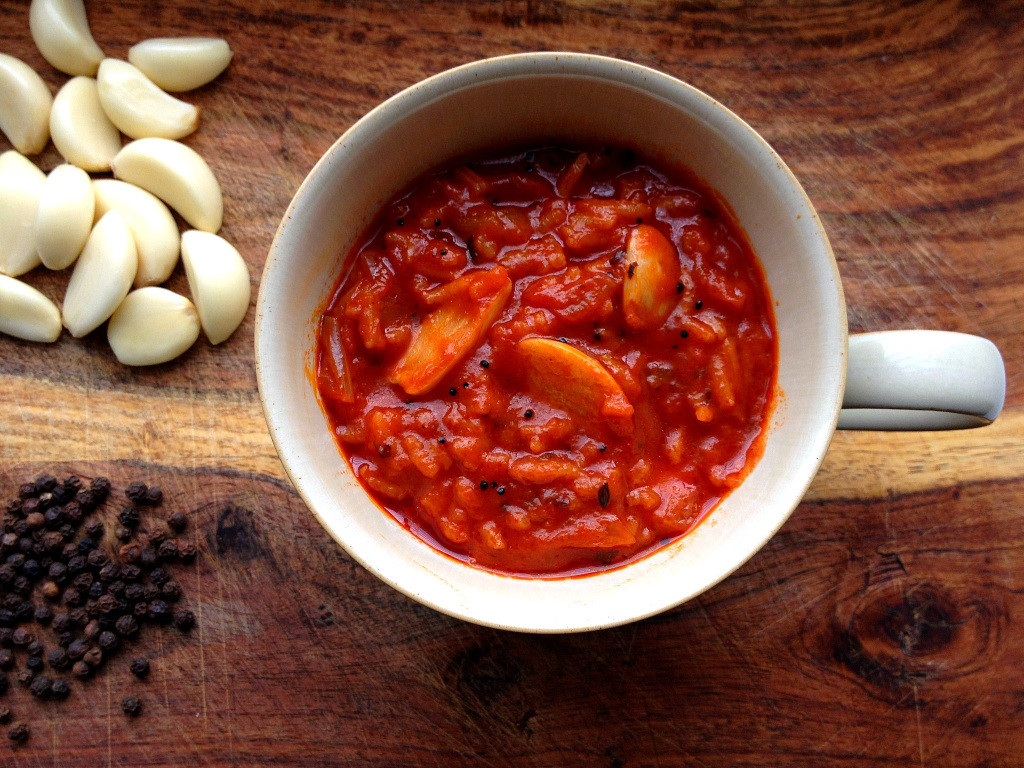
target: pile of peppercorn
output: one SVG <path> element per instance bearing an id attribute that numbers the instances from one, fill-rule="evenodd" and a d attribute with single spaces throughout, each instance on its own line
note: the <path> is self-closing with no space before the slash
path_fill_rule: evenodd
<path id="1" fill-rule="evenodd" d="M 186 516 L 178 510 L 162 521 L 154 511 L 163 501 L 161 488 L 133 481 L 125 490 L 126 502 L 109 534 L 104 521 L 104 509 L 113 489 L 107 477 L 97 477 L 86 487 L 80 477 L 71 476 L 60 482 L 49 474 L 19 487 L 18 497 L 9 502 L 1 522 L 0 548 L 0 698 L 10 689 L 8 671 L 17 669 L 15 679 L 39 700 L 60 700 L 69 697 L 72 688 L 66 674 L 86 681 L 138 637 L 146 624 L 171 624 L 185 633 L 195 625 L 195 616 L 189 609 L 177 607 L 183 590 L 166 567 L 173 562 L 192 563 L 198 554 L 194 543 L 172 538 L 186 529 Z M 16 745 L 29 739 L 29 727 L 21 721 L 10 728 L 7 735 Z M 149 661 L 139 656 L 130 663 L 131 672 L 141 679 L 149 674 Z M 125 696 L 121 706 L 128 716 L 141 713 L 141 702 L 134 696 Z M 0 703 L 0 724 L 13 719 L 9 708 Z"/>

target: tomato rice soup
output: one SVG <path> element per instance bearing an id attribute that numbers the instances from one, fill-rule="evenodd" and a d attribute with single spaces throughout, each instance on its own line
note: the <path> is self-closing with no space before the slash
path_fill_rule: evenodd
<path id="1" fill-rule="evenodd" d="M 455 163 L 425 175 L 388 203 L 345 261 L 347 266 L 318 323 L 316 385 L 340 449 L 369 495 L 398 522 L 437 549 L 481 568 L 519 576 L 573 576 L 620 565 L 688 533 L 750 470 L 759 458 L 775 392 L 777 345 L 768 284 L 744 234 L 716 195 L 685 169 L 668 170 L 625 148 L 547 146 Z"/>

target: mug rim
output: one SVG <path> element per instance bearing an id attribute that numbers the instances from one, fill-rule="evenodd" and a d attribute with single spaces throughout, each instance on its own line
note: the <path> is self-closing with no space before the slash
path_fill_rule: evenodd
<path id="1" fill-rule="evenodd" d="M 447 615 L 494 628 L 543 633 L 586 631 L 622 625 L 669 610 L 712 588 L 748 561 L 776 534 L 798 505 L 820 467 L 838 422 L 846 375 L 848 326 L 842 284 L 832 248 L 819 216 L 798 179 L 768 142 L 737 114 L 701 90 L 666 73 L 624 60 L 591 54 L 563 52 L 513 54 L 474 61 L 437 73 L 406 88 L 380 103 L 350 126 L 317 161 L 297 190 L 280 222 L 263 269 L 256 309 L 254 341 L 257 379 L 260 400 L 272 439 L 288 477 L 305 504 L 325 530 L 355 560 L 381 580 L 411 598 Z M 693 105 L 659 94 L 653 85 L 683 90 L 717 118 L 732 124 L 770 155 L 813 218 L 813 226 L 827 254 L 838 296 L 834 319 L 842 338 L 838 351 L 838 385 L 829 424 L 818 432 L 822 443 L 807 452 L 817 452 L 810 472 L 767 532 L 711 580 L 652 609 L 615 619 L 562 626 L 535 626 L 481 619 L 470 612 L 430 599 L 403 584 L 369 560 L 324 518 L 302 479 L 269 402 L 267 375 L 261 342 L 268 300 L 264 287 L 274 268 L 285 258 L 278 252 L 282 235 L 325 168 L 353 137 L 391 119 L 391 112 L 398 110 L 398 119 L 409 116 L 430 103 L 464 87 L 520 77 L 539 77 L 549 75 L 590 78 L 634 89 L 671 103 L 674 108 L 692 113 Z M 461 563 L 464 568 L 479 572 L 473 565 Z M 612 570 L 629 569 L 635 562 Z M 636 83 L 637 76 L 645 79 L 643 84 Z"/>

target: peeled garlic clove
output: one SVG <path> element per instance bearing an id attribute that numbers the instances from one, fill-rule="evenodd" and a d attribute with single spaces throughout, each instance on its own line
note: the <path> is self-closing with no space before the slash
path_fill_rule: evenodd
<path id="1" fill-rule="evenodd" d="M 11 277 L 0 275 L 0 332 L 8 334 L 25 340 L 37 342 L 53 342 L 59 337 L 61 330 L 61 322 L 60 313 L 55 304 L 35 288 Z"/>
<path id="2" fill-rule="evenodd" d="M 188 299 L 164 288 L 149 286 L 130 292 L 110 319 L 107 331 L 108 341 L 118 360 L 124 365 L 141 366 L 160 364 L 178 357 L 192 346 L 199 336 L 200 324 L 195 307 Z"/>
<path id="3" fill-rule="evenodd" d="M 220 187 L 210 167 L 194 150 L 176 141 L 160 138 L 145 138 L 128 143 L 113 160 L 112 167 L 115 177 L 140 187 L 152 193 L 172 207 L 190 224 L 197 229 L 213 233 L 220 229 L 223 215 L 223 201 Z"/>
<path id="4" fill-rule="evenodd" d="M 87 173 L 76 166 L 64 164 L 54 168 L 47 177 L 41 193 L 35 219 L 35 247 L 44 265 L 51 270 L 61 270 L 71 265 L 82 251 L 87 241 L 93 226 L 95 203 L 92 182 Z"/>
<path id="5" fill-rule="evenodd" d="M 27 155 L 35 154 L 43 150 L 49 138 L 49 119 L 53 98 L 47 85 L 33 69 L 20 60 L 7 54 L 0 53 L 0 129 L 8 138 L 17 151 Z"/>
<path id="6" fill-rule="evenodd" d="M 201 231 L 191 230 L 181 234 L 181 252 L 191 293 L 197 308 L 202 327 L 211 344 L 218 344 L 227 339 L 240 324 L 248 309 L 251 291 L 247 266 L 238 251 L 220 236 Z"/>
<path id="7" fill-rule="evenodd" d="M 66 83 L 55 97 L 50 116 L 50 134 L 56 148 L 68 162 L 86 171 L 94 172 L 110 170 L 112 160 L 121 148 L 121 138 L 117 129 L 105 114 L 100 103 L 96 80 L 86 77 L 75 77 Z"/>
<path id="8" fill-rule="evenodd" d="M 83 0 L 32 0 L 29 17 L 30 28 L 33 39 L 43 57 L 55 68 L 69 75 L 94 75 L 104 55 L 94 40 L 89 27 Z"/>
<path id="9" fill-rule="evenodd" d="M 11 150 L 0 154 L 0 273 L 15 277 L 25 273 L 39 265 L 40 259 L 35 247 L 34 226 L 37 207 L 46 177 L 32 162 L 16 151 Z"/>
<path id="10" fill-rule="evenodd" d="M 199 110 L 194 106 L 175 98 L 162 90 L 133 65 L 116 59 L 105 59 L 100 65 L 97 77 L 99 98 L 104 111 L 116 127 L 131 138 L 160 137 L 170 139 L 181 138 L 193 132 L 198 126 Z"/>
<path id="11" fill-rule="evenodd" d="M 179 38 L 154 38 L 138 43 L 129 50 L 128 60 L 165 91 L 177 92 L 190 90 L 202 86 L 216 78 L 228 66 L 233 54 L 226 41 L 218 38 L 183 37 Z"/>
<path id="12" fill-rule="evenodd" d="M 132 184 L 112 179 L 98 179 L 92 182 L 96 201 L 95 216 L 97 220 L 111 210 L 117 210 L 123 215 L 136 244 L 138 256 L 138 267 L 134 282 L 135 287 L 160 284 L 169 278 L 177 262 L 179 254 L 179 235 L 177 225 L 168 207 L 152 194 Z"/>
<path id="13" fill-rule="evenodd" d="M 63 323 L 75 338 L 82 337 L 98 327 L 113 314 L 130 290 L 137 268 L 137 256 L 135 243 L 122 215 L 114 209 L 103 216 L 93 229 L 84 249 L 77 262 L 68 284 L 63 304 Z"/>

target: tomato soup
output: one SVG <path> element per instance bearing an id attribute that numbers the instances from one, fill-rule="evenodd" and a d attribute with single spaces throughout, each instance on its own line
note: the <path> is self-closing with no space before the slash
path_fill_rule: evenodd
<path id="1" fill-rule="evenodd" d="M 760 456 L 775 391 L 777 343 L 768 285 L 746 237 L 715 194 L 685 170 L 662 168 L 629 149 L 614 147 L 544 147 L 453 164 L 425 175 L 389 203 L 357 244 L 318 324 L 316 385 L 340 448 L 367 492 L 390 515 L 433 547 L 478 567 L 521 576 L 573 576 L 620 565 L 688 533 L 748 473 Z"/>

